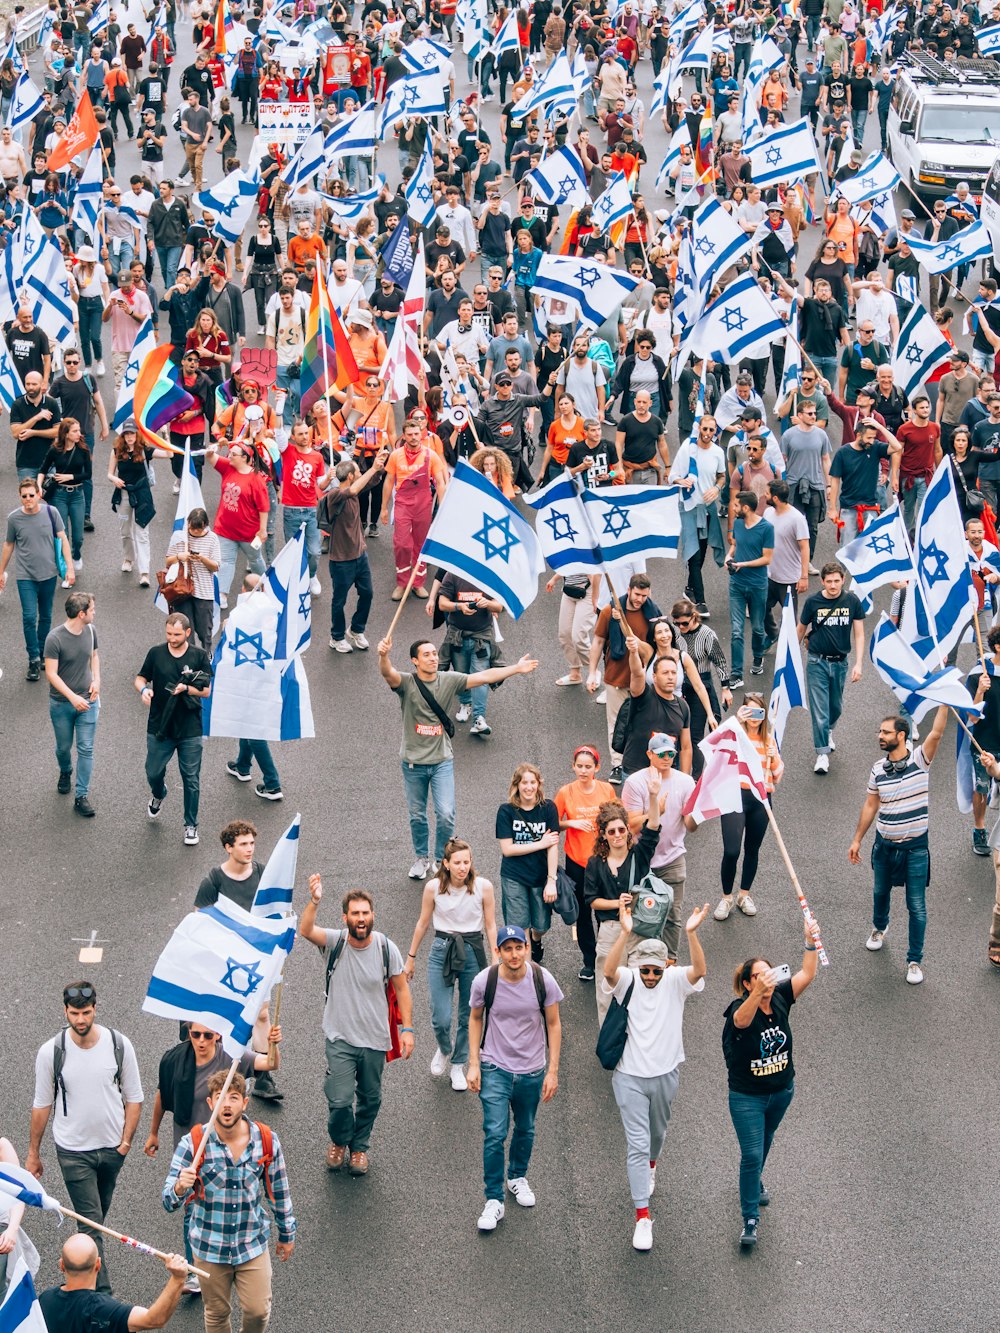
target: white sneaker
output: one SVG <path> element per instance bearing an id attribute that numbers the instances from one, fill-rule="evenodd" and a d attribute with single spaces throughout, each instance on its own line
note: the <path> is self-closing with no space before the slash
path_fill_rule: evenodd
<path id="1" fill-rule="evenodd" d="M 200 1285 L 196 1275 L 189 1272 L 182 1289 L 182 1294 L 193 1296 L 200 1296 Z"/>
<path id="2" fill-rule="evenodd" d="M 220 609 L 228 609 L 228 594 L 224 592 L 220 592 Z"/>
<path id="3" fill-rule="evenodd" d="M 865 943 L 865 947 L 870 951 L 880 951 L 883 946 L 885 932 L 874 928 Z"/>
<path id="4" fill-rule="evenodd" d="M 331 637 L 329 641 L 329 647 L 341 654 L 348 654 L 353 652 L 352 645 L 345 639 L 335 639 Z"/>
<path id="5" fill-rule="evenodd" d="M 819 774 L 827 774 L 829 771 L 829 757 L 827 753 L 817 755 L 814 766 L 814 773 Z"/>
<path id="6" fill-rule="evenodd" d="M 173 483 L 172 492 L 173 495 L 178 495 L 180 491 L 180 479 L 175 479 Z"/>
<path id="7" fill-rule="evenodd" d="M 94 373 L 98 376 L 104 376 L 106 373 L 105 365 L 103 360 L 98 360 L 94 366 Z"/>
<path id="8" fill-rule="evenodd" d="M 418 857 L 408 871 L 408 878 L 416 880 L 424 880 L 427 876 L 428 870 L 430 863 L 427 859 Z"/>
<path id="9" fill-rule="evenodd" d="M 829 735 L 829 744 L 831 752 L 836 752 L 837 747 L 832 730 Z"/>
<path id="10" fill-rule="evenodd" d="M 450 1057 L 446 1055 L 439 1049 L 436 1049 L 430 1065 L 430 1072 L 435 1078 L 443 1076 L 448 1071 L 450 1063 Z"/>
<path id="11" fill-rule="evenodd" d="M 515 1197 L 518 1204 L 523 1207 L 535 1207 L 536 1198 L 527 1181 L 524 1177 L 507 1180 L 507 1188 Z"/>
<path id="12" fill-rule="evenodd" d="M 310 580 L 309 587 L 310 596 L 316 597 L 320 595 L 322 590 L 318 577 L 314 577 Z"/>
<path id="13" fill-rule="evenodd" d="M 82 558 L 78 559 L 74 559 L 73 564 L 76 571 L 80 571 L 83 567 L 83 563 Z"/>
<path id="14" fill-rule="evenodd" d="M 652 1220 L 648 1218 L 640 1218 L 636 1220 L 632 1242 L 633 1248 L 638 1251 L 649 1251 L 652 1247 Z"/>
<path id="15" fill-rule="evenodd" d="M 652 1197 L 655 1191 L 656 1175 L 656 1167 L 655 1165 L 650 1168 L 649 1196 Z"/>
<path id="16" fill-rule="evenodd" d="M 471 704 L 461 704 L 456 715 L 456 721 L 460 723 L 464 723 L 468 721 L 472 714 Z"/>
<path id="17" fill-rule="evenodd" d="M 757 915 L 757 909 L 749 892 L 737 896 L 736 901 L 736 905 L 743 914 L 751 917 Z"/>
<path id="18" fill-rule="evenodd" d="M 505 1216 L 505 1207 L 503 1201 L 488 1200 L 478 1220 L 478 1228 L 480 1232 L 491 1232 L 495 1230 L 499 1222 Z"/>
<path id="19" fill-rule="evenodd" d="M 450 1078 L 452 1089 L 459 1092 L 468 1090 L 468 1085 L 464 1069 L 461 1065 L 452 1064 L 450 1071 Z"/>
<path id="20" fill-rule="evenodd" d="M 907 967 L 906 980 L 909 984 L 920 984 L 923 980 L 923 973 L 919 964 L 915 962 L 910 962 Z"/>
<path id="21" fill-rule="evenodd" d="M 594 702 L 599 705 L 605 704 L 607 699 L 606 692 L 603 689 L 594 696 Z"/>
<path id="22" fill-rule="evenodd" d="M 723 896 L 720 901 L 713 914 L 713 918 L 717 921 L 725 921 L 730 915 L 733 909 L 733 903 L 732 898 Z"/>
<path id="23" fill-rule="evenodd" d="M 133 563 L 129 560 L 124 560 L 121 567 L 121 571 L 124 573 L 131 573 L 133 569 Z"/>
<path id="24" fill-rule="evenodd" d="M 476 717 L 470 730 L 470 735 L 477 735 L 485 737 L 492 735 L 492 729 L 482 715 Z"/>
<path id="25" fill-rule="evenodd" d="M 348 630 L 346 636 L 348 642 L 353 647 L 361 651 L 367 651 L 370 646 L 369 642 L 363 633 L 358 633 Z"/>
<path id="26" fill-rule="evenodd" d="M 425 878 L 430 878 L 438 874 L 440 867 L 439 861 L 428 859 L 427 864 L 427 868 L 425 874 Z"/>

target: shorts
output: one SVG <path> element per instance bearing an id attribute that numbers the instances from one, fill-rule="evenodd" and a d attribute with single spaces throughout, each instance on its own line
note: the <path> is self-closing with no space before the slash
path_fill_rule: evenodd
<path id="1" fill-rule="evenodd" d="M 543 901 L 544 886 L 529 886 L 501 874 L 502 910 L 505 924 L 517 925 L 526 930 L 530 929 L 541 935 L 547 932 L 551 925 L 552 907 Z"/>

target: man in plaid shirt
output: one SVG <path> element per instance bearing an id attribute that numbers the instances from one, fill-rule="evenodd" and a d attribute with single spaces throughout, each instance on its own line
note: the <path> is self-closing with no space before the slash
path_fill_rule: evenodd
<path id="1" fill-rule="evenodd" d="M 240 1301 L 243 1333 L 265 1333 L 270 1318 L 272 1269 L 268 1245 L 270 1223 L 263 1205 L 267 1196 L 278 1225 L 277 1255 L 283 1262 L 292 1255 L 296 1228 L 282 1149 L 277 1135 L 271 1134 L 273 1156 L 265 1178 L 263 1138 L 260 1127 L 245 1116 L 248 1100 L 245 1078 L 236 1072 L 226 1094 L 197 1172 L 190 1169 L 195 1153 L 190 1132 L 182 1138 L 174 1154 L 161 1198 L 168 1213 L 189 1206 L 188 1230 L 191 1248 L 199 1267 L 209 1270 L 212 1277 L 199 1279 L 204 1305 L 206 1333 L 230 1333 L 231 1293 L 235 1284 Z M 208 1080 L 209 1104 L 213 1109 L 228 1075 L 220 1070 Z"/>

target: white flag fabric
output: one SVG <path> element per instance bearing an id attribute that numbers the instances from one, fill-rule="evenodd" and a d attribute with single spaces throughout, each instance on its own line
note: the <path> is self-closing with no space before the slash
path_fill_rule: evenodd
<path id="1" fill-rule="evenodd" d="M 938 467 L 923 498 L 918 516 L 913 548 L 918 580 L 907 592 L 900 629 L 920 659 L 940 663 L 958 642 L 974 615 L 978 601 L 969 566 L 966 540 L 950 462 L 946 456 Z"/>
<path id="2" fill-rule="evenodd" d="M 944 704 L 971 716 L 982 716 L 982 708 L 976 705 L 964 681 L 963 674 L 957 667 L 929 670 L 926 662 L 913 651 L 903 635 L 883 612 L 872 636 L 869 648 L 870 657 L 880 676 L 890 687 L 908 713 L 919 723 L 928 712 Z"/>
<path id="3" fill-rule="evenodd" d="M 697 352 L 723 364 L 739 361 L 747 349 L 759 342 L 786 333 L 784 324 L 750 272 L 735 280 L 712 302 L 708 305 L 699 319 L 683 336 L 681 353 Z"/>
<path id="4" fill-rule="evenodd" d="M 407 202 L 407 211 L 420 227 L 428 227 L 435 216 L 436 208 L 433 192 L 434 171 L 430 136 L 427 135 L 415 170 L 405 186 L 404 192 Z"/>
<path id="5" fill-rule="evenodd" d="M 722 274 L 752 248 L 752 239 L 735 221 L 716 196 L 711 195 L 696 209 L 691 222 L 691 247 L 696 285 L 707 295 Z"/>
<path id="6" fill-rule="evenodd" d="M 178 926 L 157 961 L 142 1007 L 144 1012 L 171 1019 L 201 1023 L 220 1034 L 223 1048 L 232 1060 L 243 1055 L 251 1039 L 255 1021 L 278 979 L 295 940 L 295 917 L 276 919 L 253 914 L 222 894 L 213 906 L 190 912 Z"/>
<path id="7" fill-rule="evenodd" d="M 976 39 L 980 55 L 985 56 L 994 56 L 1000 53 L 1000 23 L 979 28 L 976 32 Z"/>
<path id="8" fill-rule="evenodd" d="M 553 110 L 561 109 L 571 112 L 575 109 L 583 90 L 579 80 L 574 74 L 565 52 L 561 52 L 519 101 L 510 108 L 509 116 L 519 122 L 536 110 L 542 110 L 547 114 Z"/>
<path id="9" fill-rule="evenodd" d="M 112 426 L 118 432 L 126 420 L 133 416 L 134 389 L 142 365 L 146 358 L 157 346 L 157 339 L 151 317 L 147 316 L 140 327 L 126 366 L 118 396 Z"/>
<path id="10" fill-rule="evenodd" d="M 799 707 L 808 711 L 807 690 L 800 643 L 798 638 L 795 611 L 791 590 L 788 589 L 783 607 L 775 658 L 774 676 L 768 706 L 769 721 L 777 746 L 781 749 L 789 715 L 794 708 Z"/>
<path id="11" fill-rule="evenodd" d="M 251 914 L 280 919 L 292 911 L 295 879 L 300 841 L 301 815 L 297 814 L 276 845 L 262 871 L 251 907 Z"/>
<path id="12" fill-rule="evenodd" d="M 313 181 L 326 161 L 326 143 L 327 135 L 321 122 L 316 122 L 302 141 L 293 155 L 282 169 L 279 178 L 288 184 L 290 192 L 295 190 L 299 185 Z"/>
<path id="13" fill-rule="evenodd" d="M 43 98 L 26 71 L 22 71 L 16 82 L 7 118 L 7 127 L 13 130 L 30 122 L 44 107 Z"/>
<path id="14" fill-rule="evenodd" d="M 786 395 L 801 384 L 802 364 L 802 357 L 799 333 L 799 299 L 796 294 L 791 301 L 786 329 L 789 335 L 785 340 L 785 355 L 782 379 L 782 397 Z"/>
<path id="15" fill-rule="evenodd" d="M 426 118 L 446 115 L 445 83 L 439 69 L 425 69 L 401 79 L 391 85 L 386 92 L 379 121 L 378 137 L 383 140 L 402 119 L 419 115 Z"/>
<path id="16" fill-rule="evenodd" d="M 809 175 L 821 171 L 815 140 L 808 118 L 804 118 L 781 126 L 760 138 L 744 150 L 749 159 L 754 183 L 763 187 L 780 182 L 794 183 L 803 180 Z"/>
<path id="17" fill-rule="evenodd" d="M 575 301 L 580 307 L 582 318 L 596 326 L 600 326 L 641 282 L 631 275 L 592 260 L 545 254 L 540 261 L 533 289 L 539 295 Z"/>
<path id="18" fill-rule="evenodd" d="M 22 1167 L 8 1162 L 0 1161 L 0 1195 L 32 1207 L 57 1213 L 61 1211 L 57 1200 L 46 1192 L 36 1177 Z"/>
<path id="19" fill-rule="evenodd" d="M 617 171 L 611 177 L 605 189 L 594 202 L 592 208 L 592 221 L 602 235 L 606 234 L 615 223 L 629 216 L 633 209 L 632 195 L 623 172 Z"/>
<path id="20" fill-rule="evenodd" d="M 680 150 L 682 146 L 692 147 L 690 132 L 686 119 L 682 119 L 670 140 L 667 153 L 657 175 L 655 186 L 656 190 L 664 193 L 672 188 L 671 176 L 674 166 L 680 161 Z"/>
<path id="21" fill-rule="evenodd" d="M 760 755 L 737 719 L 730 717 L 700 742 L 699 747 L 706 760 L 701 776 L 683 808 L 683 816 L 690 816 L 699 825 L 706 820 L 743 810 L 743 781 L 747 782 L 748 788 L 759 801 L 766 804 L 767 792 Z"/>
<path id="22" fill-rule="evenodd" d="M 46 235 L 34 211 L 27 208 L 22 215 L 19 230 L 11 236 L 0 260 L 0 318 L 7 319 L 13 315 L 20 300 L 31 306 L 34 322 L 59 343 L 71 339 L 74 328 L 75 306 L 71 296 L 65 261 L 59 246 Z"/>
<path id="23" fill-rule="evenodd" d="M 954 235 L 947 241 L 935 243 L 924 240 L 910 233 L 906 236 L 911 250 L 918 263 L 932 275 L 938 275 L 956 267 L 992 253 L 992 241 L 988 230 L 981 221 L 977 221 Z"/>
<path id="24" fill-rule="evenodd" d="M 876 198 L 896 189 L 902 179 L 891 161 L 880 152 L 876 152 L 869 155 L 859 168 L 856 176 L 837 184 L 834 192 L 843 196 L 853 204 Z"/>
<path id="25" fill-rule="evenodd" d="M 401 62 L 411 71 L 419 72 L 425 69 L 442 70 L 451 57 L 451 52 L 447 46 L 428 38 L 420 38 L 405 46 L 400 55 Z"/>
<path id="26" fill-rule="evenodd" d="M 511 12 L 497 33 L 489 47 L 494 56 L 498 58 L 504 51 L 520 49 L 520 42 L 516 12 Z"/>
<path id="27" fill-rule="evenodd" d="M 634 564 L 638 558 L 677 558 L 680 534 L 679 487 L 617 486 L 612 491 L 583 489 L 565 472 L 542 489 L 523 498 L 537 513 L 535 529 L 546 561 L 559 575 L 588 574 L 622 565 Z"/>
<path id="28" fill-rule="evenodd" d="M 448 569 L 499 599 L 514 618 L 518 618 L 537 596 L 539 576 L 544 572 L 544 561 L 535 531 L 515 507 L 492 482 L 460 458 L 422 548 L 421 560 Z"/>
<path id="29" fill-rule="evenodd" d="M 23 1257 L 19 1257 L 10 1275 L 8 1292 L 0 1305 L 0 1333 L 48 1333 L 48 1328 L 39 1304 L 30 1272 Z"/>
<path id="30" fill-rule="evenodd" d="M 98 222 L 104 204 L 103 185 L 103 162 L 100 141 L 90 151 L 77 184 L 71 211 L 71 221 L 78 226 L 94 240 L 97 236 Z"/>
<path id="31" fill-rule="evenodd" d="M 854 579 L 852 590 L 859 598 L 866 599 L 875 588 L 894 582 L 914 578 L 914 569 L 902 511 L 895 502 L 882 513 L 868 523 L 862 532 L 849 543 L 837 551 L 837 557 Z"/>
<path id="32" fill-rule="evenodd" d="M 574 207 L 580 207 L 590 203 L 591 197 L 581 159 L 573 148 L 564 146 L 545 156 L 536 168 L 526 174 L 525 181 L 535 196 L 547 204 L 554 205 L 567 203 Z"/>
<path id="33" fill-rule="evenodd" d="M 894 382 L 909 399 L 926 381 L 936 368 L 949 358 L 952 348 L 922 303 L 915 302 L 900 330 L 893 357 L 892 366 Z"/>
<path id="34" fill-rule="evenodd" d="M 24 388 L 17 368 L 11 357 L 5 340 L 0 340 L 0 399 L 9 412 L 15 400 L 23 394 Z"/>
<path id="35" fill-rule="evenodd" d="M 239 169 L 232 171 L 219 182 L 194 196 L 195 207 L 215 214 L 215 221 L 211 229 L 213 235 L 232 245 L 241 237 L 257 201 L 261 180 L 258 169 L 250 171 Z"/>
<path id="36" fill-rule="evenodd" d="M 331 163 L 345 156 L 372 156 L 377 144 L 378 109 L 376 103 L 372 100 L 350 115 L 341 119 L 328 133 L 323 148 L 325 159 Z"/>

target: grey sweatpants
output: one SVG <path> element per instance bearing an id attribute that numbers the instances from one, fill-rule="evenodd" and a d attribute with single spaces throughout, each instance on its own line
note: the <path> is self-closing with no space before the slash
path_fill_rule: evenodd
<path id="1" fill-rule="evenodd" d="M 612 1084 L 626 1136 L 627 1173 L 634 1204 L 637 1209 L 647 1207 L 649 1202 L 650 1164 L 658 1159 L 664 1143 L 671 1112 L 671 1105 L 678 1087 L 680 1071 L 676 1068 L 668 1073 L 652 1077 L 636 1077 L 617 1070 L 613 1073 Z"/>

